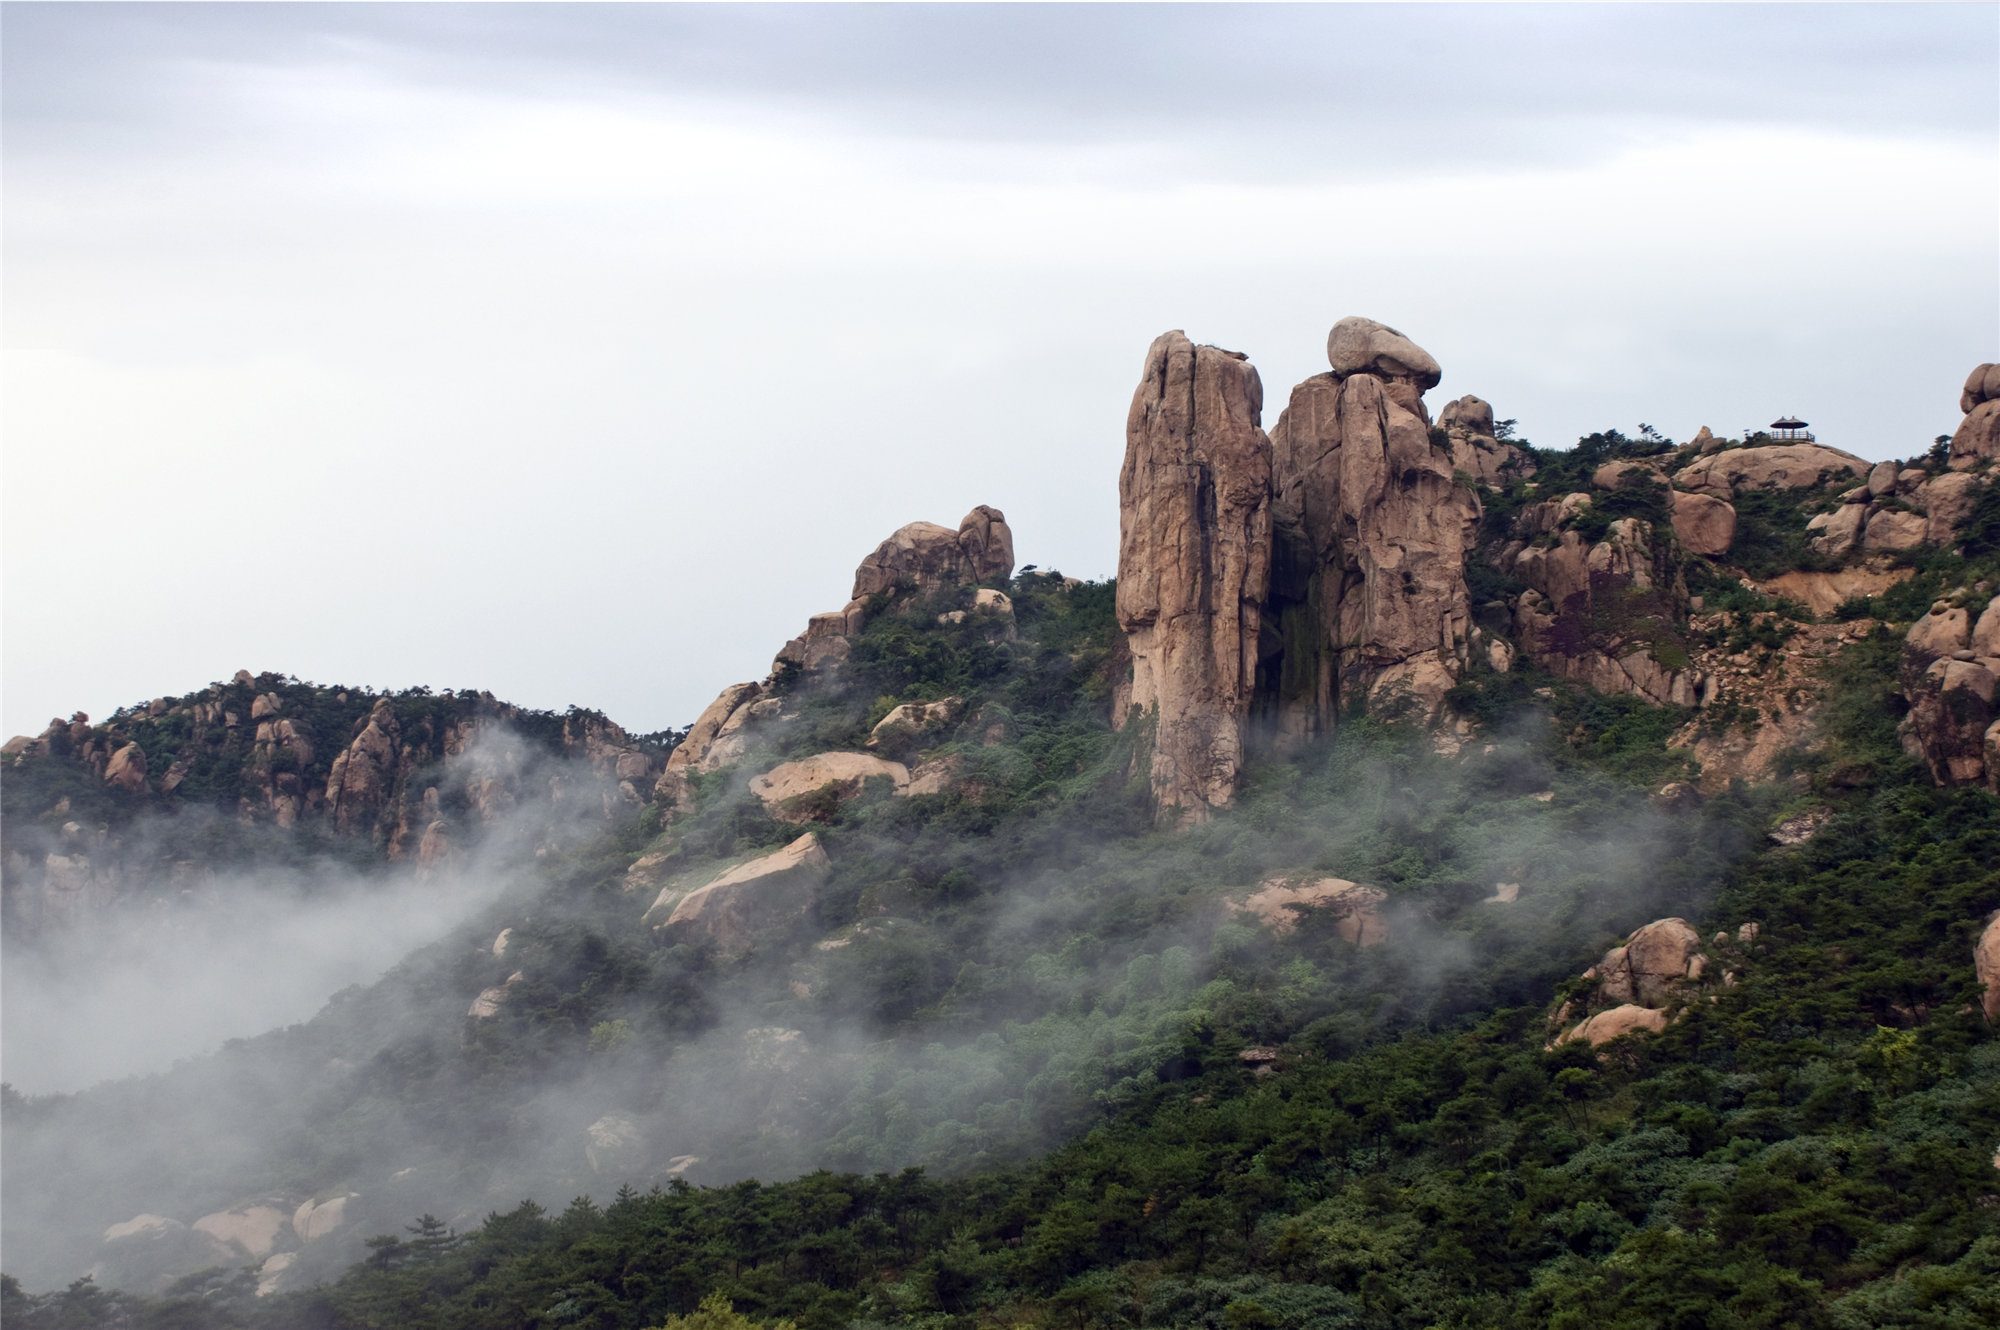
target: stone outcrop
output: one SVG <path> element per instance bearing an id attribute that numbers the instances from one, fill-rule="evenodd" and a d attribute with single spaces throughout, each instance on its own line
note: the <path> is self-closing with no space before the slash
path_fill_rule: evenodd
<path id="1" fill-rule="evenodd" d="M 1670 1019 L 1666 1011 L 1635 1004 L 1624 1004 L 1586 1018 L 1561 1036 L 1556 1042 L 1563 1043 L 1581 1039 L 1594 1047 L 1607 1043 L 1614 1039 L 1640 1033 L 1658 1033 L 1665 1029 Z"/>
<path id="2" fill-rule="evenodd" d="M 929 522 L 915 522 L 900 528 L 860 563 L 856 572 L 850 599 L 857 601 L 900 587 L 927 589 L 967 582 L 980 583 L 1010 577 L 1014 565 L 1013 535 L 1001 511 L 982 504 L 967 514 L 956 531 Z"/>
<path id="3" fill-rule="evenodd" d="M 1735 508 L 1729 502 L 1707 495 L 1676 491 L 1671 497 L 1671 521 L 1676 537 L 1688 552 L 1708 557 L 1718 557 L 1726 553 L 1733 542 L 1737 520 Z"/>
<path id="4" fill-rule="evenodd" d="M 2000 365 L 1982 363 L 1967 378 L 1960 400 L 1960 408 L 1965 415 L 1950 441 L 1948 465 L 1956 470 L 1971 469 L 1985 462 L 2000 458 Z"/>
<path id="5" fill-rule="evenodd" d="M 1842 483 L 1867 474 L 1874 465 L 1846 452 L 1821 445 L 1800 443 L 1729 449 L 1699 457 L 1673 477 L 1676 487 L 1729 500 L 1742 491 L 1770 488 L 1799 489 Z"/>
<path id="6" fill-rule="evenodd" d="M 750 780 L 749 787 L 776 820 L 797 823 L 824 819 L 833 806 L 858 797 L 869 779 L 887 779 L 896 794 L 906 794 L 911 778 L 906 766 L 871 754 L 830 751 L 780 765 Z M 826 807 L 811 806 L 807 798 L 825 792 L 829 799 Z"/>
<path id="7" fill-rule="evenodd" d="M 1270 594 L 1260 649 L 1259 704 L 1285 742 L 1326 731 L 1342 708 L 1359 698 L 1408 697 L 1424 715 L 1433 714 L 1467 659 L 1472 623 L 1463 565 L 1482 511 L 1475 492 L 1457 478 L 1449 444 L 1434 438 L 1421 393 L 1439 380 L 1435 361 L 1397 332 L 1366 320 L 1341 320 L 1329 342 L 1333 370 L 1298 384 L 1272 432 L 1274 536 Z"/>
<path id="8" fill-rule="evenodd" d="M 1512 606 L 1513 638 L 1525 654 L 1548 672 L 1578 680 L 1604 692 L 1633 694 L 1661 704 L 1694 705 L 1703 679 L 1678 649 L 1678 624 L 1686 598 L 1674 559 L 1649 523 L 1634 517 L 1612 521 L 1596 544 L 1589 543 L 1571 524 L 1592 505 L 1588 495 L 1578 493 L 1526 507 L 1517 517 L 1514 538 L 1494 553 L 1495 562 L 1529 585 Z"/>
<path id="9" fill-rule="evenodd" d="M 295 1210 L 291 1220 L 292 1228 L 300 1241 L 309 1243 L 332 1233 L 346 1222 L 347 1203 L 357 1198 L 350 1192 L 320 1202 L 306 1201 Z"/>
<path id="10" fill-rule="evenodd" d="M 645 918 L 667 941 L 712 945 L 726 952 L 746 951 L 760 932 L 802 916 L 815 906 L 830 863 L 815 833 L 807 833 L 782 849 L 740 865 L 674 902 L 665 889 Z"/>
<path id="11" fill-rule="evenodd" d="M 1583 978 L 1596 981 L 1594 989 L 1577 1002 L 1565 1003 L 1549 1017 L 1553 1045 L 1580 1039 L 1596 1046 L 1631 1033 L 1663 1031 L 1673 1018 L 1669 1009 L 1711 974 L 1712 962 L 1694 928 L 1686 920 L 1675 917 L 1655 921 L 1633 932 L 1624 944 L 1608 951 L 1601 961 L 1584 972 Z M 1578 1020 L 1579 1004 L 1587 1014 Z"/>
<path id="12" fill-rule="evenodd" d="M 285 1211 L 273 1204 L 253 1204 L 206 1215 L 194 1221 L 192 1229 L 232 1246 L 248 1257 L 261 1258 L 271 1253 L 289 1218 Z"/>
<path id="13" fill-rule="evenodd" d="M 1989 1022 L 2000 1022 L 2000 910 L 1989 916 L 1975 946 L 1974 956 L 1976 977 L 1983 990 L 1982 1009 Z"/>
<path id="14" fill-rule="evenodd" d="M 1925 763 L 1936 782 L 1947 785 L 1986 784 L 2000 790 L 2000 768 L 1991 767 L 1987 751 L 2000 737 L 2000 715 L 1996 715 L 1996 689 L 2000 689 L 2000 596 L 1995 596 L 1979 613 L 1975 623 L 1969 609 L 1941 601 L 1909 629 L 1899 665 L 1900 677 L 1911 707 L 1900 728 L 1905 746 L 1912 756 Z"/>
<path id="15" fill-rule="evenodd" d="M 1300 881 L 1276 877 L 1261 884 L 1258 890 L 1241 901 L 1238 907 L 1281 936 L 1295 930 L 1303 912 L 1324 912 L 1336 919 L 1336 930 L 1343 940 L 1361 946 L 1376 945 L 1388 939 L 1388 929 L 1380 911 L 1388 896 L 1380 889 L 1333 877 Z"/>
<path id="16" fill-rule="evenodd" d="M 105 783 L 128 792 L 140 791 L 146 787 L 147 763 L 143 750 L 135 743 L 128 743 L 115 751 L 108 760 L 104 777 Z"/>
<path id="17" fill-rule="evenodd" d="M 762 695 L 763 686 L 755 681 L 728 686 L 702 712 L 690 728 L 686 736 L 668 757 L 661 783 L 663 790 L 670 785 L 675 793 L 684 787 L 685 771 L 708 772 L 732 764 L 743 756 L 748 741 L 742 730 L 749 720 L 748 708 Z"/>
<path id="18" fill-rule="evenodd" d="M 360 723 L 351 744 L 335 758 L 324 795 L 338 832 L 350 835 L 370 827 L 386 801 L 397 769 L 401 727 L 386 697 L 378 701 L 368 716 Z"/>
<path id="19" fill-rule="evenodd" d="M 1437 424 L 1447 433 L 1453 470 L 1479 483 L 1498 488 L 1514 478 L 1534 475 L 1536 469 L 1528 454 L 1513 445 L 1496 438 L 1492 405 L 1475 396 L 1467 395 L 1445 404 L 1439 414 Z"/>
<path id="20" fill-rule="evenodd" d="M 1636 1002 L 1646 1007 L 1661 1007 L 1687 982 L 1700 979 L 1708 964 L 1698 932 L 1681 918 L 1666 918 L 1647 925 L 1634 932 L 1623 946 L 1609 950 L 1596 968 L 1601 1000 L 1616 1004 Z"/>
<path id="21" fill-rule="evenodd" d="M 958 719 L 964 710 L 964 700 L 958 697 L 949 697 L 936 701 L 918 701 L 897 705 L 873 727 L 867 742 L 869 748 L 897 752 L 913 746 L 924 738 L 938 734 Z"/>
<path id="22" fill-rule="evenodd" d="M 989 505 L 978 505 L 960 521 L 958 542 L 967 562 L 971 580 L 980 583 L 1006 579 L 1011 576 L 1015 563 L 1013 536 L 1003 514 Z"/>
<path id="23" fill-rule="evenodd" d="M 1011 576 L 1015 559 L 1012 534 L 1002 511 L 989 505 L 978 505 L 962 519 L 956 531 L 928 522 L 911 523 L 899 529 L 861 561 L 856 570 L 850 602 L 841 610 L 812 616 L 804 632 L 781 648 L 773 664 L 774 675 L 791 666 L 814 673 L 839 666 L 850 652 L 849 639 L 864 629 L 871 597 L 899 590 L 921 594 L 953 586 L 1004 580 Z"/>
<path id="24" fill-rule="evenodd" d="M 1153 729 L 1149 780 L 1160 808 L 1174 817 L 1199 818 L 1232 800 L 1244 751 L 1244 730 L 1256 681 L 1259 635 L 1271 560 L 1272 445 L 1260 425 L 1262 386 L 1255 369 L 1239 354 L 1193 343 L 1177 330 L 1154 340 L 1127 416 L 1125 456 L 1120 474 L 1120 540 L 1116 611 L 1132 652 L 1132 679 L 1113 704 L 1121 724 L 1130 706 L 1149 716 Z"/>

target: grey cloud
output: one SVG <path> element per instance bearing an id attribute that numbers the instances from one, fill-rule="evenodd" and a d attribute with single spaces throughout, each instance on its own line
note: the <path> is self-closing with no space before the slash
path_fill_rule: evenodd
<path id="1" fill-rule="evenodd" d="M 523 96 L 660 97 L 729 102 L 917 138 L 1038 144 L 1151 145 L 1210 171 L 1247 175 L 1424 170 L 1488 159 L 1497 164 L 1590 159 L 1660 125 L 1710 122 L 1992 138 L 1995 129 L 1990 90 L 2000 13 L 1989 6 L 1720 6 L 312 5 L 12 5 L 6 6 L 6 110 L 12 139 L 103 134 L 109 144 L 189 129 L 220 66 L 283 67 L 352 63 L 407 82 Z"/>

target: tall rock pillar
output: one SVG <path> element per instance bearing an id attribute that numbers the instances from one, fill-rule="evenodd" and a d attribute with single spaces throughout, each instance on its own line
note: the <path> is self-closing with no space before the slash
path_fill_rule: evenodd
<path id="1" fill-rule="evenodd" d="M 1433 713 L 1462 668 L 1471 623 L 1464 566 L 1482 510 L 1474 491 L 1456 478 L 1449 439 L 1435 439 L 1421 395 L 1442 378 L 1436 361 L 1399 332 L 1372 320 L 1347 317 L 1333 327 L 1327 348 L 1332 370 L 1298 384 L 1273 431 L 1275 558 L 1260 664 L 1259 711 L 1270 718 L 1282 738 L 1299 739 L 1330 729 L 1340 709 L 1362 696 L 1380 701 L 1399 694 Z"/>
<path id="2" fill-rule="evenodd" d="M 1120 476 L 1120 543 L 1116 611 L 1134 658 L 1130 693 L 1117 709 L 1121 725 L 1130 705 L 1140 708 L 1154 724 L 1150 782 L 1163 816 L 1196 821 L 1234 797 L 1257 670 L 1259 633 L 1271 561 L 1272 443 L 1260 426 L 1263 386 L 1244 355 L 1193 343 L 1177 330 L 1154 340 L 1128 415 L 1125 456 Z"/>

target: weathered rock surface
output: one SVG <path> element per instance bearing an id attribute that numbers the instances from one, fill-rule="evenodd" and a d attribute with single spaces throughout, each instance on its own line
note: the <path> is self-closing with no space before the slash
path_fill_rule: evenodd
<path id="1" fill-rule="evenodd" d="M 1387 925 L 1380 911 L 1387 898 L 1383 890 L 1337 878 L 1296 881 L 1276 877 L 1260 885 L 1259 889 L 1240 902 L 1239 909 L 1253 916 L 1279 935 L 1295 930 L 1302 911 L 1324 911 L 1335 916 L 1337 930 L 1342 939 L 1360 946 L 1376 945 L 1387 940 Z"/>
<path id="2" fill-rule="evenodd" d="M 920 740 L 939 733 L 958 719 L 964 708 L 964 700 L 958 697 L 949 697 L 935 701 L 919 701 L 898 705 L 872 728 L 867 747 L 895 752 L 913 746 Z"/>
<path id="3" fill-rule="evenodd" d="M 958 542 L 966 558 L 972 580 L 981 583 L 1005 579 L 1011 576 L 1016 561 L 1011 529 L 1001 511 L 988 505 L 978 505 L 960 521 Z"/>
<path id="4" fill-rule="evenodd" d="M 1536 468 L 1526 452 L 1495 437 L 1494 410 L 1489 403 L 1475 396 L 1467 395 L 1445 404 L 1439 414 L 1438 425 L 1446 431 L 1454 470 L 1488 486 L 1500 487 L 1513 477 L 1534 475 Z"/>
<path id="5" fill-rule="evenodd" d="M 1650 523 L 1628 517 L 1610 523 L 1602 540 L 1590 545 L 1566 525 L 1589 505 L 1587 496 L 1573 495 L 1524 509 L 1517 522 L 1516 538 L 1497 552 L 1500 562 L 1531 588 L 1516 599 L 1512 617 L 1514 637 L 1528 657 L 1552 673 L 1584 682 L 1603 692 L 1636 694 L 1662 704 L 1693 705 L 1703 679 L 1685 660 L 1667 653 L 1672 665 L 1661 660 L 1661 643 L 1674 643 L 1685 592 L 1665 543 L 1656 541 Z M 1553 545 L 1532 538 L 1559 532 Z"/>
<path id="6" fill-rule="evenodd" d="M 1132 680 L 1115 711 L 1122 723 L 1128 706 L 1138 708 L 1154 726 L 1149 780 L 1160 808 L 1171 815 L 1196 819 L 1233 800 L 1244 749 L 1244 727 L 1255 685 L 1259 630 L 1270 565 L 1271 443 L 1259 425 L 1263 390 L 1255 369 L 1239 354 L 1194 344 L 1176 330 L 1154 340 L 1128 414 L 1125 455 L 1120 475 L 1120 545 L 1116 611 L 1132 653 Z"/>
<path id="7" fill-rule="evenodd" d="M 2000 458 L 2000 366 L 1982 364 L 1968 377 L 1960 399 L 1960 408 L 1966 414 L 1951 439 L 1948 465 L 1957 470 L 1971 469 L 1986 460 Z"/>
<path id="8" fill-rule="evenodd" d="M 1414 381 L 1420 392 L 1437 386 L 1441 379 L 1441 369 L 1432 357 L 1397 330 L 1375 320 L 1350 315 L 1337 321 L 1328 335 L 1327 353 L 1333 372 L 1339 376 L 1363 373 L 1386 378 L 1402 378 Z"/>
<path id="9" fill-rule="evenodd" d="M 1639 1033 L 1658 1033 L 1665 1029 L 1670 1019 L 1666 1011 L 1633 1004 L 1625 1004 L 1586 1018 L 1560 1037 L 1559 1043 L 1581 1039 L 1595 1047 L 1617 1038 Z"/>
<path id="10" fill-rule="evenodd" d="M 1831 615 L 1850 599 L 1876 597 L 1912 576 L 1912 569 L 1854 567 L 1827 571 L 1794 570 L 1755 584 L 1757 589 L 1768 595 L 1797 601 L 1821 616 Z"/>
<path id="11" fill-rule="evenodd" d="M 902 585 L 922 589 L 968 582 L 985 582 L 1009 577 L 1014 563 L 1013 535 L 1001 511 L 982 504 L 966 515 L 956 531 L 928 522 L 913 522 L 896 531 L 858 565 L 850 598 L 858 601 Z"/>
<path id="12" fill-rule="evenodd" d="M 970 568 L 956 531 L 931 522 L 913 522 L 897 530 L 860 564 L 856 571 L 851 598 L 857 601 L 901 585 L 924 587 L 960 581 L 969 576 Z"/>
<path id="13" fill-rule="evenodd" d="M 760 932 L 803 916 L 815 906 L 830 864 L 816 834 L 807 833 L 782 849 L 733 868 L 674 903 L 663 921 L 655 922 L 656 916 L 668 903 L 665 892 L 646 917 L 669 942 L 708 943 L 731 953 L 749 948 Z"/>
<path id="14" fill-rule="evenodd" d="M 193 1229 L 235 1247 L 248 1256 L 260 1258 L 269 1255 L 288 1220 L 286 1212 L 275 1205 L 253 1204 L 203 1216 L 192 1223 Z"/>
<path id="15" fill-rule="evenodd" d="M 350 1192 L 321 1202 L 306 1201 L 295 1210 L 291 1219 L 293 1230 L 301 1241 L 309 1243 L 334 1232 L 346 1222 L 347 1202 L 357 1198 Z"/>
<path id="16" fill-rule="evenodd" d="M 1980 784 L 1986 780 L 1986 733 L 1995 721 L 1994 708 L 1996 684 L 2000 682 L 2000 659 L 1990 658 L 1968 660 L 1938 659 L 1929 665 L 1908 693 L 1911 708 L 1903 723 L 1906 747 L 1927 766 L 1940 785 Z"/>
<path id="17" fill-rule="evenodd" d="M 1709 557 L 1724 555 L 1733 543 L 1737 518 L 1735 508 L 1727 502 L 1709 495 L 1675 491 L 1671 498 L 1671 520 L 1676 536 L 1687 551 Z"/>
<path id="18" fill-rule="evenodd" d="M 401 729 L 387 698 L 378 701 L 347 748 L 335 758 L 326 788 L 325 801 L 331 811 L 338 831 L 348 835 L 369 826 L 384 805 L 396 770 Z"/>
<path id="19" fill-rule="evenodd" d="M 1361 695 L 1379 700 L 1405 694 L 1425 716 L 1434 713 L 1467 659 L 1471 614 L 1463 567 L 1482 510 L 1474 490 L 1457 480 L 1450 449 L 1434 444 L 1421 393 L 1439 377 L 1434 360 L 1396 333 L 1391 344 L 1357 338 L 1353 320 L 1342 320 L 1333 341 L 1353 353 L 1330 355 L 1336 370 L 1299 383 L 1272 433 L 1275 500 L 1270 604 L 1261 652 L 1259 702 L 1287 741 L 1325 731 L 1345 704 Z M 1365 344 L 1384 348 L 1364 357 L 1351 348 Z"/>
<path id="20" fill-rule="evenodd" d="M 130 792 L 142 790 L 146 787 L 147 763 L 145 755 L 137 743 L 128 743 L 114 752 L 109 759 L 104 776 L 105 783 Z"/>
<path id="21" fill-rule="evenodd" d="M 748 720 L 747 708 L 762 695 L 762 685 L 755 682 L 730 685 L 704 710 L 691 727 L 686 737 L 667 758 L 666 768 L 669 775 L 687 767 L 698 772 L 708 772 L 741 760 L 746 741 L 739 736 Z"/>
<path id="22" fill-rule="evenodd" d="M 1681 918 L 1667 918 L 1649 924 L 1634 932 L 1624 946 L 1610 950 L 1597 967 L 1601 999 L 1613 1003 L 1638 1003 L 1649 1008 L 1662 1006 L 1682 983 L 1700 978 L 1708 963 L 1697 931 Z"/>
<path id="23" fill-rule="evenodd" d="M 782 764 L 750 780 L 749 787 L 776 820 L 801 823 L 815 819 L 820 810 L 801 807 L 795 802 L 828 789 L 833 803 L 843 803 L 859 795 L 868 779 L 889 779 L 896 794 L 906 793 L 911 778 L 905 765 L 867 753 L 829 752 Z"/>
<path id="24" fill-rule="evenodd" d="M 1872 550 L 1899 551 L 1913 549 L 1924 543 L 1928 524 L 1924 514 L 1905 510 L 1882 509 L 1874 512 L 1868 517 L 1861 542 L 1864 549 Z"/>
<path id="25" fill-rule="evenodd" d="M 1976 943 L 1974 956 L 1976 977 L 1983 988 L 1982 1009 L 1989 1022 L 2000 1021 L 2000 911 L 1996 911 L 1988 920 Z"/>
<path id="26" fill-rule="evenodd" d="M 1702 456 L 1674 476 L 1676 487 L 1730 500 L 1739 491 L 1766 488 L 1803 488 L 1849 482 L 1868 473 L 1874 464 L 1846 452 L 1816 444 L 1785 444 L 1731 449 Z"/>

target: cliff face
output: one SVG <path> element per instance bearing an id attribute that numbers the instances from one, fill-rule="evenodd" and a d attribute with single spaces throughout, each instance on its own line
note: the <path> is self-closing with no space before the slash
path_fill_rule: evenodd
<path id="1" fill-rule="evenodd" d="M 1481 514 L 1479 499 L 1456 471 L 1452 438 L 1433 429 L 1421 395 L 1441 378 L 1436 361 L 1402 334 L 1372 320 L 1349 318 L 1336 324 L 1327 341 L 1331 371 L 1300 383 L 1268 439 L 1259 427 L 1261 383 L 1246 358 L 1169 333 L 1154 341 L 1128 420 L 1122 475 L 1118 610 L 1134 658 L 1129 690 L 1118 694 L 1117 710 L 1136 706 L 1152 725 L 1151 786 L 1163 813 L 1185 820 L 1231 802 L 1246 748 L 1268 734 L 1286 743 L 1323 732 L 1355 698 L 1405 699 L 1432 714 L 1465 663 L 1473 628 L 1463 565 Z M 1464 406 L 1467 426 L 1457 448 L 1476 449 L 1471 430 L 1483 423 L 1498 475 L 1513 451 L 1491 439 L 1491 416 Z"/>
<path id="2" fill-rule="evenodd" d="M 1465 662 L 1472 617 L 1463 566 L 1482 512 L 1476 493 L 1456 474 L 1449 435 L 1433 429 L 1421 395 L 1441 377 L 1434 360 L 1398 332 L 1369 320 L 1349 318 L 1336 325 L 1328 341 L 1333 371 L 1298 384 L 1274 431 L 1277 550 L 1269 599 L 1276 630 L 1267 638 L 1259 694 L 1281 737 L 1298 739 L 1330 729 L 1337 713 L 1360 696 L 1380 700 L 1403 694 L 1426 715 L 1434 712 Z"/>
<path id="3" fill-rule="evenodd" d="M 1121 724 L 1129 705 L 1154 718 L 1150 782 L 1161 807 L 1183 817 L 1199 817 L 1231 797 L 1242 761 L 1244 731 L 1256 675 L 1263 600 L 1268 588 L 1271 557 L 1272 444 L 1259 426 L 1263 387 L 1243 355 L 1194 344 L 1177 331 L 1154 341 L 1127 418 L 1125 459 L 1120 474 L 1120 548 L 1116 612 L 1130 644 L 1133 676 L 1115 711 Z"/>
<path id="4" fill-rule="evenodd" d="M 1153 344 L 1132 409 L 1120 485 L 1119 615 L 1133 655 L 1130 683 L 1114 699 L 1120 723 L 1133 706 L 1153 725 L 1149 778 L 1163 816 L 1184 821 L 1231 802 L 1245 754 L 1268 742 L 1281 752 L 1327 730 L 1352 706 L 1435 719 L 1455 683 L 1523 662 L 1551 675 L 1693 713 L 1686 736 L 1718 779 L 1763 776 L 1781 749 L 1814 742 L 1811 716 L 1827 661 L 1874 626 L 1848 612 L 1839 626 L 1814 622 L 1907 580 L 1915 552 L 2000 538 L 1990 492 L 2000 407 L 2000 370 L 1982 364 L 1967 381 L 1958 433 L 1924 460 L 1875 463 L 1823 445 L 1753 438 L 1741 446 L 1703 431 L 1685 445 L 1595 435 L 1560 465 L 1500 440 L 1489 402 L 1467 394 L 1449 403 L 1434 427 L 1423 398 L 1443 377 L 1435 359 L 1393 327 L 1347 317 L 1328 336 L 1329 371 L 1297 384 L 1267 440 L 1259 428 L 1260 385 L 1245 358 L 1168 333 Z M 1943 783 L 1992 782 L 2000 769 L 1999 660 L 1974 626 L 1991 588 L 1964 587 L 1959 608 L 1914 633 L 1905 669 L 1906 744 Z M 1763 718 L 1752 735 L 1727 732 L 1745 714 Z M 1706 609 L 1691 583 L 1731 602 Z"/>

